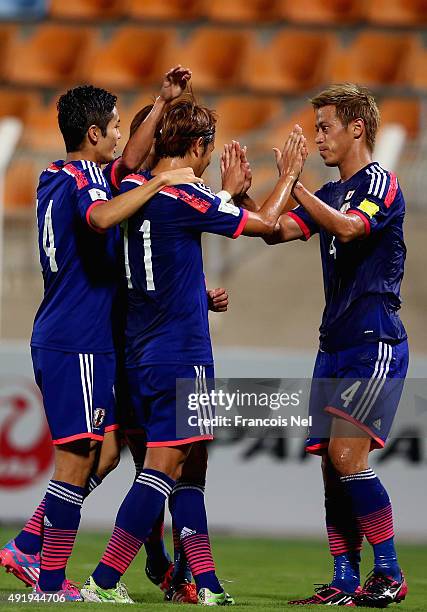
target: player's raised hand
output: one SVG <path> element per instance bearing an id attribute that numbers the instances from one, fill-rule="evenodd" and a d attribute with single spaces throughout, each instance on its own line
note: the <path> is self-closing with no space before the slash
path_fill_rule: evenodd
<path id="1" fill-rule="evenodd" d="M 241 150 L 240 156 L 242 169 L 244 170 L 245 174 L 245 181 L 241 195 L 247 193 L 251 185 L 252 181 L 252 170 L 246 154 L 247 152 L 247 148 L 245 145 Z"/>
<path id="2" fill-rule="evenodd" d="M 163 81 L 160 92 L 160 97 L 166 102 L 170 102 L 180 96 L 186 88 L 188 82 L 191 78 L 192 72 L 187 68 L 183 68 L 180 64 L 167 72 Z"/>
<path id="3" fill-rule="evenodd" d="M 276 148 L 273 149 L 275 154 L 279 175 L 294 175 L 297 179 L 302 170 L 307 154 L 306 140 L 302 133 L 302 129 L 299 125 L 295 125 L 286 142 L 282 151 Z"/>
<path id="4" fill-rule="evenodd" d="M 194 175 L 194 170 L 190 167 L 184 167 L 170 170 L 159 173 L 157 176 L 162 178 L 166 185 L 175 185 L 189 183 L 203 183 L 203 179 Z"/>
<path id="5" fill-rule="evenodd" d="M 224 150 L 221 156 L 221 167 L 222 189 L 227 191 L 233 197 L 242 193 L 247 182 L 247 169 L 241 160 L 241 148 L 239 143 L 233 140 L 232 143 L 224 145 Z"/>
<path id="6" fill-rule="evenodd" d="M 227 311 L 228 307 L 228 294 L 225 288 L 217 288 L 216 289 L 208 290 L 208 300 L 209 310 L 216 312 L 223 312 Z"/>

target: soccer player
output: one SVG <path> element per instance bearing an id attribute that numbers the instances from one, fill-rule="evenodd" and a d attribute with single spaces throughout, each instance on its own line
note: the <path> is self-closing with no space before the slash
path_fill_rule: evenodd
<path id="1" fill-rule="evenodd" d="M 177 433 L 177 408 L 176 379 L 190 379 L 196 391 L 206 390 L 208 382 L 214 376 L 213 361 L 208 322 L 208 304 L 202 261 L 201 234 L 208 232 L 236 238 L 240 235 L 257 236 L 272 233 L 293 185 L 301 170 L 305 156 L 305 142 L 297 126 L 285 145 L 281 175 L 272 193 L 256 213 L 239 209 L 201 185 L 192 186 L 184 184 L 172 189 L 164 189 L 146 207 L 144 216 L 137 214 L 129 220 L 125 248 L 129 303 L 126 336 L 126 362 L 130 389 L 136 414 L 147 435 L 147 452 L 143 469 L 120 507 L 112 537 L 100 562 L 81 591 L 88 601 L 118 601 L 122 587 L 120 579 L 138 552 L 168 497 L 173 520 L 196 582 L 199 604 L 209 606 L 230 605 L 234 602 L 218 582 L 210 546 L 204 500 L 204 489 L 207 461 L 206 441 L 213 439 L 212 428 L 203 424 L 196 430 Z M 214 146 L 216 117 L 211 110 L 188 100 L 177 102 L 164 116 L 155 147 L 158 162 L 152 171 L 128 176 L 122 183 L 122 191 L 130 192 L 164 170 L 188 165 L 200 175 L 208 166 Z M 226 182 L 222 186 L 233 195 L 241 190 Z"/>
<path id="2" fill-rule="evenodd" d="M 163 543 L 164 512 L 163 508 L 149 537 L 144 543 L 147 554 L 145 572 L 148 578 L 165 593 L 165 599 L 174 603 L 197 603 L 197 594 L 185 554 L 180 544 L 179 535 L 172 524 L 174 547 L 174 563 L 171 562 Z M 121 426 L 127 444 L 132 454 L 135 464 L 136 478 L 142 470 L 146 451 L 144 430 L 140 428 L 135 420 L 135 416 L 129 408 L 130 401 L 127 395 L 125 370 L 120 351 L 118 358 L 120 377 L 120 384 L 116 384 L 115 389 L 118 406 L 127 407 L 119 414 L 122 419 Z M 209 310 L 213 312 L 226 312 L 228 307 L 228 294 L 224 288 L 207 290 Z M 134 134 L 141 124 L 152 111 L 153 103 L 141 108 L 132 120 L 130 128 L 130 138 Z M 152 146 L 140 169 L 149 171 L 156 165 L 155 146 L 155 140 L 160 129 L 156 129 Z M 119 398 L 122 391 L 125 395 L 124 399 Z M 124 222 L 124 230 L 127 231 L 127 222 Z"/>
<path id="3" fill-rule="evenodd" d="M 105 430 L 115 430 L 113 389 L 115 374 L 115 361 L 111 322 L 111 308 L 117 285 L 117 234 L 115 226 L 132 214 L 163 186 L 196 179 L 191 169 L 164 173 L 139 190 L 113 198 L 100 165 L 112 162 L 120 136 L 116 97 L 102 89 L 86 86 L 67 91 L 58 101 L 58 122 L 66 144 L 67 158 L 65 162 L 54 162 L 40 177 L 37 210 L 40 254 L 45 288 L 43 301 L 36 316 L 31 343 L 35 376 L 43 396 L 44 405 L 55 448 L 55 471 L 44 499 L 25 529 L 0 552 L 1 564 L 29 585 L 37 579 L 41 542 L 43 549 L 37 592 L 60 592 L 69 600 L 81 600 L 79 592 L 65 577 L 65 567 L 71 552 L 79 522 L 82 501 L 94 484 L 88 482 Z M 150 119 L 137 133 L 114 168 L 114 176 L 117 181 L 133 167 L 138 167 L 151 147 L 158 107 Z M 166 79 L 186 81 L 180 68 L 176 74 L 168 73 Z M 141 137 L 145 132 L 146 144 L 143 148 Z"/>
<path id="4" fill-rule="evenodd" d="M 273 236 L 267 240 L 271 245 L 298 239 L 306 240 L 319 232 L 326 301 L 320 331 L 320 348 L 315 364 L 309 410 L 313 418 L 312 436 L 307 441 L 307 452 L 321 454 L 325 489 L 326 524 L 330 549 L 334 562 L 334 574 L 330 584 L 317 589 L 311 598 L 290 602 L 299 605 L 310 604 L 382 607 L 405 598 L 407 586 L 396 556 L 391 502 L 384 486 L 369 465 L 369 450 L 383 447 L 388 436 L 399 402 L 408 365 L 408 348 L 406 332 L 398 314 L 406 250 L 403 237 L 405 202 L 396 177 L 371 159 L 380 118 L 376 102 L 368 90 L 353 84 L 333 85 L 311 100 L 316 116 L 316 143 L 324 163 L 339 170 L 340 180 L 328 183 L 313 195 L 298 181 L 292 192 L 299 205 L 280 218 Z M 364 535 L 374 549 L 374 569 L 361 589 L 359 569 L 361 544 Z M 323 384 L 321 379 L 336 379 L 334 387 Z M 329 415 L 326 435 L 319 431 L 325 426 L 325 414 Z"/>

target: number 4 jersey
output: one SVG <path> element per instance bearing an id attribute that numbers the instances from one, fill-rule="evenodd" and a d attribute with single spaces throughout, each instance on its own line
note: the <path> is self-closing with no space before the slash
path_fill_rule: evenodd
<path id="1" fill-rule="evenodd" d="M 208 321 L 208 304 L 202 257 L 201 236 L 205 232 L 236 238 L 242 233 L 247 217 L 247 212 L 223 201 L 203 185 L 186 184 L 174 187 L 167 187 L 154 197 L 133 217 L 129 220 L 125 229 L 125 257 L 128 288 L 128 312 L 126 334 L 126 363 L 128 367 L 162 364 L 209 365 L 213 362 Z M 129 175 L 121 183 L 121 192 L 135 188 L 152 177 L 149 173 Z"/>
<path id="2" fill-rule="evenodd" d="M 54 163 L 41 174 L 37 194 L 37 213 L 40 259 L 44 282 L 44 297 L 35 318 L 31 344 L 35 347 L 82 353 L 101 353 L 114 351 L 111 326 L 111 311 L 117 285 L 118 271 L 117 266 L 118 228 L 101 233 L 90 226 L 90 209 L 112 198 L 111 191 L 101 169 L 93 162 L 81 160 L 65 164 L 61 161 Z"/>
<path id="3" fill-rule="evenodd" d="M 400 307 L 400 287 L 403 276 L 406 251 L 403 234 L 403 225 L 405 210 L 405 202 L 395 174 L 386 171 L 376 163 L 370 163 L 347 180 L 327 183 L 315 194 L 324 202 L 333 208 L 342 212 L 359 216 L 365 225 L 365 235 L 363 239 L 342 243 L 327 231 L 320 229 L 303 207 L 299 206 L 288 213 L 299 225 L 306 239 L 319 232 L 326 304 L 320 329 L 320 345 L 323 350 L 332 352 L 368 342 L 385 341 L 394 344 L 406 339 L 406 332 L 397 313 Z"/>

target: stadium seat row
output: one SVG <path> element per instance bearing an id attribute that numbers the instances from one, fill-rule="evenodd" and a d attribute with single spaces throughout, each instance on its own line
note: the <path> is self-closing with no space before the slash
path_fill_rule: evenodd
<path id="1" fill-rule="evenodd" d="M 86 0 L 74 0 L 68 3 L 61 0 L 50 0 L 50 14 L 52 18 L 78 20 L 106 20 L 127 18 L 132 20 L 185 21 L 204 19 L 226 23 L 243 23 L 276 22 L 283 20 L 295 23 L 312 24 L 347 24 L 370 23 L 391 26 L 397 25 L 416 26 L 427 22 L 427 0 L 245 0 Z"/>
<path id="2" fill-rule="evenodd" d="M 116 29 L 107 40 L 100 29 L 49 24 L 37 27 L 25 38 L 21 29 L 4 26 L 0 28 L 0 78 L 4 83 L 55 88 L 86 81 L 95 83 L 116 90 L 133 90 L 141 87 L 156 85 L 163 71 L 178 63 L 190 66 L 193 71 L 193 84 L 197 91 L 214 92 L 240 89 L 268 93 L 296 93 L 308 91 L 330 81 L 355 81 L 372 86 L 411 86 L 417 89 L 427 89 L 426 51 L 421 36 L 408 33 L 393 34 L 380 31 L 360 31 L 349 44 L 343 44 L 337 35 L 329 31 L 286 29 L 274 34 L 269 41 L 263 40 L 254 29 L 238 29 L 201 27 L 194 30 L 184 41 L 174 29 L 126 26 Z"/>
<path id="3" fill-rule="evenodd" d="M 37 93 L 25 92 L 21 93 L 0 90 L 0 118 L 12 115 L 17 116 L 25 123 L 19 155 L 8 168 L 5 184 L 5 206 L 7 214 L 15 214 L 33 207 L 35 200 L 35 186 L 40 167 L 39 161 L 34 161 L 34 153 L 40 152 L 45 156 L 60 156 L 63 148 L 62 140 L 57 127 L 56 110 L 54 102 L 46 107 Z M 221 148 L 223 143 L 237 137 L 247 143 L 253 130 L 262 130 L 262 137 L 255 139 L 260 147 L 270 154 L 272 146 L 280 146 L 294 124 L 299 123 L 303 128 L 308 140 L 309 150 L 314 151 L 314 129 L 313 112 L 309 104 L 305 103 L 296 110 L 289 110 L 280 98 L 271 97 L 226 96 L 218 98 L 213 106 L 218 113 L 217 140 L 217 149 Z M 387 98 L 380 105 L 382 124 L 399 123 L 403 125 L 409 138 L 416 137 L 420 129 L 421 103 L 420 98 Z M 122 122 L 122 131 L 126 139 L 130 122 L 133 116 L 147 101 L 146 97 L 136 99 L 131 105 L 119 105 Z M 253 154 L 253 148 L 249 141 L 249 151 Z"/>

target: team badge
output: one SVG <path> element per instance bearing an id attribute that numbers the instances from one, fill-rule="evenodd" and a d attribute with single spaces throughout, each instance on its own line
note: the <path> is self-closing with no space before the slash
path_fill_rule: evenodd
<path id="1" fill-rule="evenodd" d="M 93 425 L 95 428 L 99 428 L 102 424 L 104 422 L 105 416 L 105 409 L 101 408 L 96 408 L 94 412 L 93 419 Z"/>

